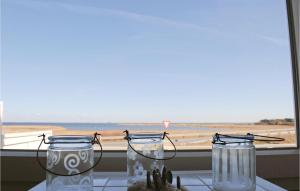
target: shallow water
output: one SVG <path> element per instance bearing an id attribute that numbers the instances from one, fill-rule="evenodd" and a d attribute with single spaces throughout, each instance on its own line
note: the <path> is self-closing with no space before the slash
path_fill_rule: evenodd
<path id="1" fill-rule="evenodd" d="M 112 123 L 4 123 L 4 125 L 31 125 L 52 126 L 58 126 L 73 130 L 93 130 L 97 131 L 106 130 L 146 130 L 144 131 L 151 130 L 159 130 L 163 131 L 168 130 L 196 130 L 217 131 L 221 129 L 219 129 L 206 127 L 200 125 L 198 126 L 194 124 L 193 123 L 193 127 L 191 126 L 180 126 L 176 124 L 171 124 L 169 128 L 164 128 L 162 124 L 153 124 L 149 125 L 141 124 L 132 124 Z"/>

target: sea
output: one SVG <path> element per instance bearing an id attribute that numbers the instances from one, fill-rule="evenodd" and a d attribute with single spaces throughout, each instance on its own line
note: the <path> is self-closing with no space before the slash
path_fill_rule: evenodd
<path id="1" fill-rule="evenodd" d="M 146 130 L 144 131 L 151 130 L 167 130 L 165 129 L 172 130 L 204 130 L 209 131 L 211 130 L 216 131 L 215 127 L 214 129 L 207 127 L 203 126 L 200 124 L 194 124 L 190 127 L 187 123 L 183 126 L 175 123 L 170 125 L 168 128 L 164 128 L 163 124 L 154 124 L 132 123 L 81 123 L 47 123 L 25 122 L 4 122 L 3 125 L 26 125 L 57 126 L 64 127 L 64 128 L 72 130 L 92 130 L 96 131 L 109 130 Z"/>

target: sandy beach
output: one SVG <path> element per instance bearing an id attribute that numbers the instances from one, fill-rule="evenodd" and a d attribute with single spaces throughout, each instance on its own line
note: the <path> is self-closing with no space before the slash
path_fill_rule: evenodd
<path id="1" fill-rule="evenodd" d="M 208 127 L 208 130 L 199 129 L 199 124 L 176 124 L 177 126 L 181 126 L 184 128 L 185 126 L 194 127 L 194 130 L 172 130 L 172 128 L 164 129 L 169 133 L 169 137 L 173 140 L 178 150 L 185 149 L 193 150 L 196 149 L 211 149 L 211 138 L 217 132 L 223 134 L 245 134 L 249 132 L 254 134 L 279 137 L 286 139 L 285 141 L 277 143 L 256 142 L 256 147 L 270 147 L 274 148 L 283 147 L 296 147 L 295 127 L 290 125 L 267 125 L 245 124 L 205 124 L 205 127 Z M 57 126 L 26 125 L 4 125 L 2 128 L 2 134 L 20 133 L 52 131 L 52 135 L 93 135 L 96 131 L 88 130 L 72 130 Z M 105 150 L 123 150 L 127 149 L 127 144 L 124 138 L 123 130 L 100 130 L 97 132 L 101 134 L 101 142 Z M 165 141 L 165 149 L 172 149 L 171 144 Z M 144 131 L 129 131 L 132 133 L 142 132 Z M 161 133 L 161 131 L 153 131 L 151 132 Z M 148 124 L 139 124 L 144 127 Z"/>

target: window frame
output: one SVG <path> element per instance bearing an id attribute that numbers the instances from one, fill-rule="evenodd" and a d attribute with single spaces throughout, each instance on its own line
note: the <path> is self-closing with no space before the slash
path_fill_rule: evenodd
<path id="1" fill-rule="evenodd" d="M 299 115 L 300 105 L 299 80 L 299 60 L 298 62 L 299 54 L 299 49 L 298 51 L 299 45 L 296 44 L 299 43 L 299 34 L 296 33 L 297 32 L 299 33 L 299 23 L 300 22 L 296 23 L 296 18 L 297 14 L 299 18 L 299 15 L 299 10 L 293 9 L 293 6 L 295 6 L 296 8 L 296 1 L 294 1 L 295 4 L 293 5 L 293 3 L 291 0 L 286 0 L 287 16 L 288 20 L 289 34 L 290 44 L 292 71 L 293 83 L 294 95 L 295 117 L 296 135 L 296 139 L 297 149 L 299 149 Z M 294 14 L 294 10 L 298 12 L 297 13 L 295 12 Z M 296 28 L 298 29 L 296 32 Z"/>
<path id="2" fill-rule="evenodd" d="M 281 155 L 284 153 L 290 153 L 299 154 L 299 121 L 300 99 L 299 86 L 300 88 L 299 79 L 299 64 L 298 60 L 299 54 L 297 43 L 299 43 L 299 34 L 296 34 L 296 28 L 299 29 L 299 21 L 297 24 L 295 21 L 296 14 L 294 14 L 293 6 L 297 6 L 293 4 L 293 0 L 286 0 L 287 17 L 288 21 L 288 25 L 290 44 L 290 50 L 291 64 L 293 83 L 294 105 L 295 120 L 296 142 L 296 147 L 269 148 L 256 148 L 262 155 L 268 155 L 272 154 L 277 155 L 277 154 Z M 37 150 L 8 149 L 0 149 L 0 157 L 4 156 L 29 157 L 35 157 Z M 206 157 L 211 155 L 211 149 L 198 149 L 192 150 L 186 149 L 188 150 L 178 150 L 178 157 L 182 156 L 186 157 L 187 156 L 204 156 Z M 126 150 L 105 150 L 110 156 L 121 157 L 126 154 Z M 41 149 L 41 156 L 44 157 L 46 156 L 46 151 Z M 299 9 L 295 10 L 297 11 L 297 15 L 299 15 Z M 2 128 L 0 128 L 0 132 L 2 135 Z M 97 154 L 101 151 L 96 150 Z M 201 153 L 199 155 L 195 153 Z M 170 151 L 166 151 L 167 153 Z M 295 3 L 297 2 L 294 0 Z"/>

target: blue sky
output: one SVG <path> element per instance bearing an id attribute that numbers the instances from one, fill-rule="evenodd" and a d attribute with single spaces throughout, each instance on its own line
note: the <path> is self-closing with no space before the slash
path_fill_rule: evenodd
<path id="1" fill-rule="evenodd" d="M 174 122 L 251 122 L 266 118 L 294 117 L 291 69 L 287 22 L 284 0 L 253 0 L 249 1 L 233 0 L 192 0 L 183 2 L 178 0 L 151 1 L 141 0 L 106 1 L 78 0 L 43 1 L 33 0 L 3 0 L 1 8 L 2 18 L 2 91 L 1 98 L 4 103 L 4 121 L 65 122 L 160 122 L 166 118 Z"/>

